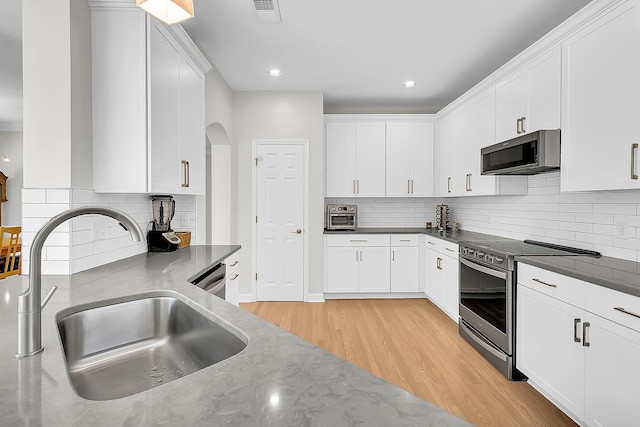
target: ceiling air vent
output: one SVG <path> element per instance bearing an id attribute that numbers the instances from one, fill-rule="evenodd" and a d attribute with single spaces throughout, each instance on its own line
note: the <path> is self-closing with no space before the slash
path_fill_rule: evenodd
<path id="1" fill-rule="evenodd" d="M 259 21 L 265 23 L 280 23 L 282 22 L 279 8 L 277 0 L 252 0 L 258 16 Z"/>

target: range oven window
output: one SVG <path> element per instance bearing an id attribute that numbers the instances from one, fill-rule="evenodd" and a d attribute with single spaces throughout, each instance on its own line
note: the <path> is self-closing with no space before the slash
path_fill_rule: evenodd
<path id="1" fill-rule="evenodd" d="M 501 278 L 495 277 L 472 268 L 460 262 L 460 303 L 502 332 L 507 334 L 507 281 Z"/>

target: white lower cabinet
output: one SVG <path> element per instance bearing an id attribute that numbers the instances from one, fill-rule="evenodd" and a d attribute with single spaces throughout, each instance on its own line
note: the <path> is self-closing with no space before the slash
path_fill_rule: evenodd
<path id="1" fill-rule="evenodd" d="M 444 240 L 427 236 L 425 246 L 425 292 L 428 298 L 454 320 L 458 322 L 459 288 L 459 274 L 457 252 L 458 254 L 458 245 Z"/>
<path id="2" fill-rule="evenodd" d="M 331 294 L 404 294 L 415 294 L 419 295 L 422 290 L 421 282 L 422 272 L 420 241 L 420 235 L 388 234 L 331 234 L 325 236 L 325 292 Z"/>
<path id="3" fill-rule="evenodd" d="M 390 292 L 390 235 L 339 235 L 326 235 L 326 282 L 325 293 L 363 293 Z"/>
<path id="4" fill-rule="evenodd" d="M 520 263 L 517 293 L 517 340 L 516 344 L 517 368 L 529 377 L 530 382 L 572 418 L 589 426 L 625 426 L 636 425 L 640 415 L 640 408 L 637 404 L 640 394 L 640 370 L 634 368 L 640 359 L 640 318 L 636 317 L 640 312 L 640 298 Z"/>
<path id="5" fill-rule="evenodd" d="M 239 260 L 240 252 L 238 251 L 225 259 L 224 263 L 226 266 L 226 277 L 225 300 L 236 306 L 239 306 L 239 298 L 240 292 L 239 287 L 240 283 L 239 276 Z"/>
<path id="6" fill-rule="evenodd" d="M 420 260 L 419 235 L 391 235 L 391 282 L 390 287 L 391 292 L 420 292 Z"/>

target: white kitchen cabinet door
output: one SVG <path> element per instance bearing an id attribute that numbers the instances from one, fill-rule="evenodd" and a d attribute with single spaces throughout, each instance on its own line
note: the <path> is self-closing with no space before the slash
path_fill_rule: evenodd
<path id="1" fill-rule="evenodd" d="M 443 276 L 441 273 L 441 263 L 444 256 L 433 250 L 426 248 L 425 251 L 425 293 L 429 299 L 437 305 L 440 306 L 444 298 L 443 287 Z"/>
<path id="2" fill-rule="evenodd" d="M 419 247 L 391 247 L 391 292 L 420 292 L 420 277 L 419 270 L 420 258 Z"/>
<path id="3" fill-rule="evenodd" d="M 178 187 L 181 180 L 180 145 L 180 52 L 170 39 L 167 31 L 158 23 L 152 21 L 150 26 L 149 105 L 150 124 L 149 129 L 150 138 L 149 153 L 150 174 L 149 178 L 150 190 L 154 192 L 172 192 Z"/>
<path id="4" fill-rule="evenodd" d="M 356 175 L 355 168 L 356 162 L 355 158 L 356 154 L 356 127 L 355 123 L 326 123 L 326 197 L 351 197 L 355 196 L 355 183 Z"/>
<path id="5" fill-rule="evenodd" d="M 513 138 L 523 133 L 520 127 L 520 120 L 528 115 L 528 73 L 524 71 L 509 77 L 496 85 L 496 141 L 498 142 Z"/>
<path id="6" fill-rule="evenodd" d="M 359 283 L 358 290 L 362 293 L 373 293 L 382 292 L 386 293 L 390 292 L 390 248 L 388 247 L 362 247 L 359 249 L 360 253 L 359 270 Z"/>
<path id="7" fill-rule="evenodd" d="M 629 0 L 578 32 L 563 43 L 562 118 L 561 191 L 606 190 L 640 188 L 637 145 L 640 141 L 640 66 L 640 40 L 640 6 L 638 0 Z"/>
<path id="8" fill-rule="evenodd" d="M 386 145 L 386 197 L 433 197 L 433 123 L 399 123 L 387 122 Z"/>
<path id="9" fill-rule="evenodd" d="M 181 60 L 180 93 L 180 155 L 178 165 L 182 174 L 176 193 L 199 194 L 205 194 L 206 161 L 205 119 L 203 113 L 205 106 L 205 86 L 204 79 L 190 60 L 183 56 Z"/>
<path id="10" fill-rule="evenodd" d="M 640 419 L 640 408 L 638 404 L 640 397 L 640 370 L 636 369 L 640 356 L 640 333 L 599 317 L 591 315 L 590 325 L 587 329 L 586 337 L 589 346 L 585 348 L 585 376 L 586 380 L 585 401 L 585 420 L 589 426 L 627 426 L 636 425 Z"/>
<path id="11" fill-rule="evenodd" d="M 360 252 L 357 247 L 327 247 L 327 265 L 326 292 L 331 293 L 357 293 L 359 280 L 359 264 Z"/>
<path id="12" fill-rule="evenodd" d="M 517 302 L 516 367 L 534 383 L 573 414 L 581 418 L 584 413 L 585 365 L 582 342 L 576 342 L 572 337 L 582 341 L 582 322 L 586 321 L 586 312 L 578 308 L 519 284 L 517 288 Z"/>
<path id="13" fill-rule="evenodd" d="M 356 196 L 361 197 L 385 197 L 385 148 L 386 144 L 385 123 L 356 123 L 355 143 L 356 147 L 355 165 L 356 177 Z"/>
<path id="14" fill-rule="evenodd" d="M 500 142 L 542 129 L 560 129 L 561 89 L 561 54 L 560 47 L 558 46 L 550 49 L 531 61 L 524 69 L 500 82 L 496 86 L 496 142 Z"/>
<path id="15" fill-rule="evenodd" d="M 453 258 L 448 256 L 442 256 L 441 266 L 442 282 L 442 300 L 441 305 L 445 312 L 453 319 L 457 321 L 459 317 L 459 268 L 457 258 Z"/>
<path id="16" fill-rule="evenodd" d="M 438 138 L 436 146 L 436 159 L 434 165 L 436 172 L 437 193 L 441 196 L 452 196 L 457 185 L 454 181 L 454 159 L 456 154 L 455 139 L 455 134 L 456 124 L 455 115 L 451 114 L 444 119 L 439 124 Z"/>

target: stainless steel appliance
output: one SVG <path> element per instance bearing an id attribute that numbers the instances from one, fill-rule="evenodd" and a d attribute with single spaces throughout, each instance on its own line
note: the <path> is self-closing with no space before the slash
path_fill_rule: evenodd
<path id="1" fill-rule="evenodd" d="M 481 149 L 481 155 L 482 175 L 530 175 L 560 169 L 560 130 L 541 130 L 520 136 L 513 139 L 492 145 Z"/>
<path id="2" fill-rule="evenodd" d="M 167 252 L 176 250 L 181 240 L 171 228 L 171 222 L 175 213 L 175 201 L 171 195 L 152 195 L 148 197 L 152 200 L 152 215 L 153 213 L 152 229 L 148 231 L 147 239 L 148 249 L 149 252 Z"/>
<path id="3" fill-rule="evenodd" d="M 328 204 L 326 208 L 325 230 L 355 230 L 357 227 L 357 205 Z"/>
<path id="4" fill-rule="evenodd" d="M 226 265 L 223 263 L 219 263 L 214 266 L 201 275 L 194 279 L 191 283 L 212 294 L 224 300 L 226 296 Z"/>
<path id="5" fill-rule="evenodd" d="M 509 379 L 522 379 L 522 375 L 515 367 L 516 356 L 515 351 L 517 262 L 515 256 L 559 256 L 580 255 L 601 256 L 597 252 L 526 240 L 524 242 L 506 239 L 502 241 L 478 242 L 459 242 L 459 281 L 460 289 L 459 312 L 459 333 L 466 340 Z"/>

